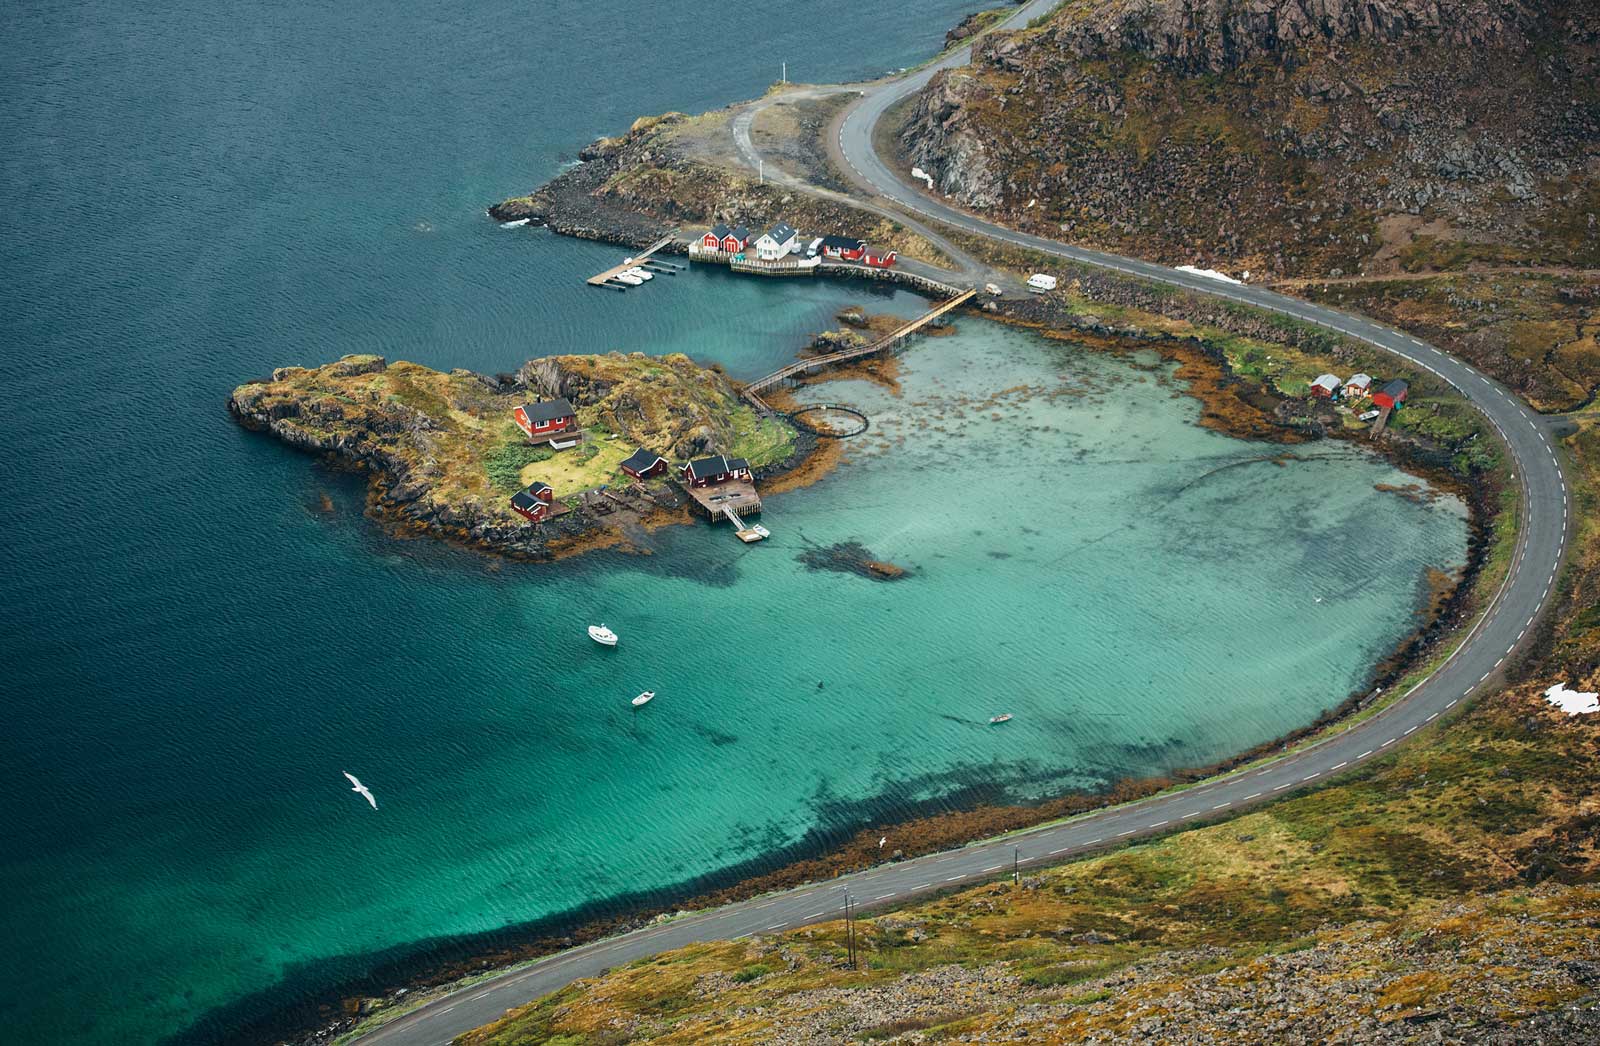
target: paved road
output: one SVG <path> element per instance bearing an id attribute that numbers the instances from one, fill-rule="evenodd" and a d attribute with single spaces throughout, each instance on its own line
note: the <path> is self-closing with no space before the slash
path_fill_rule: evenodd
<path id="1" fill-rule="evenodd" d="M 1510 573 L 1487 612 L 1448 661 L 1389 708 L 1316 745 L 1185 790 L 1102 811 L 1066 823 L 899 863 L 686 917 L 630 934 L 576 948 L 444 997 L 357 1040 L 367 1046 L 435 1046 L 582 977 L 659 952 L 697 942 L 779 931 L 839 917 L 847 893 L 865 908 L 879 907 L 1008 873 L 1016 860 L 1023 868 L 1055 862 L 1122 842 L 1225 816 L 1322 781 L 1384 754 L 1456 707 L 1490 679 L 1523 639 L 1548 598 L 1569 532 L 1568 490 L 1548 433 L 1554 423 L 1535 414 L 1506 390 L 1465 364 L 1401 332 L 1356 317 L 1255 288 L 1206 279 L 1142 261 L 1074 248 L 992 225 L 926 196 L 887 169 L 871 149 L 871 126 L 887 107 L 920 87 L 937 68 L 965 61 L 964 52 L 897 81 L 870 88 L 840 124 L 840 148 L 863 184 L 889 200 L 951 225 L 1070 259 L 1268 308 L 1360 338 L 1423 367 L 1462 390 L 1488 417 L 1506 441 L 1522 491 L 1524 518 Z M 1053 6 L 1053 0 L 1036 0 L 1015 16 L 1025 20 Z"/>

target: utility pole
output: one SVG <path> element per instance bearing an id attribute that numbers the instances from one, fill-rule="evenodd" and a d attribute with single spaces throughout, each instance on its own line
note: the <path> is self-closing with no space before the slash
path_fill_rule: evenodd
<path id="1" fill-rule="evenodd" d="M 782 62 L 781 82 L 786 85 L 787 83 L 786 61 Z"/>
<path id="2" fill-rule="evenodd" d="M 759 184 L 764 185 L 764 158 L 758 158 L 758 172 Z"/>
<path id="3" fill-rule="evenodd" d="M 1013 876 L 1014 884 L 1020 885 L 1020 846 L 1014 846 L 1014 867 Z"/>

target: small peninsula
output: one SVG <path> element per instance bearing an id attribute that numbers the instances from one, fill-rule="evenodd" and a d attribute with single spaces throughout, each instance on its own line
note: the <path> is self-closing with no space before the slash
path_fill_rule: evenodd
<path id="1" fill-rule="evenodd" d="M 281 367 L 267 380 L 244 383 L 232 392 L 228 408 L 245 427 L 268 431 L 286 443 L 369 474 L 369 512 L 388 523 L 518 558 L 547 559 L 626 542 L 624 527 L 688 520 L 670 480 L 680 463 L 724 456 L 758 478 L 787 471 L 802 460 L 815 442 L 779 416 L 760 416 L 719 372 L 695 365 L 688 357 L 611 354 L 551 356 L 529 360 L 514 374 L 487 376 L 460 369 L 447 372 L 373 355 L 352 355 L 319 367 Z M 557 403 L 561 417 L 542 425 L 535 417 Z M 639 470 L 637 456 L 649 458 L 654 468 Z"/>

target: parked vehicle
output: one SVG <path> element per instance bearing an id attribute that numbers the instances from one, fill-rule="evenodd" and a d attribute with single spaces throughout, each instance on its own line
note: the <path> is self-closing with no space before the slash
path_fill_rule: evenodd
<path id="1" fill-rule="evenodd" d="M 1056 289 L 1058 282 L 1056 277 L 1047 274 L 1035 273 L 1028 278 L 1027 283 L 1028 288 L 1035 293 L 1044 293 Z"/>

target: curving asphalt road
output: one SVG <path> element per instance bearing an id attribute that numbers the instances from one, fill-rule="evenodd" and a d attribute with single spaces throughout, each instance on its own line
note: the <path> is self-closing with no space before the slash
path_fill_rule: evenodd
<path id="1" fill-rule="evenodd" d="M 1361 318 L 1253 287 L 1212 280 L 1142 261 L 1078 248 L 1011 231 L 948 206 L 900 180 L 873 152 L 871 130 L 886 109 L 924 85 L 937 70 L 965 63 L 964 50 L 901 79 L 869 87 L 839 125 L 839 148 L 862 186 L 892 202 L 946 224 L 1053 255 L 1266 308 L 1358 338 L 1424 368 L 1459 389 L 1487 416 L 1506 442 L 1521 487 L 1523 519 L 1510 571 L 1488 610 L 1445 664 L 1382 712 L 1309 747 L 1193 787 L 1087 815 L 1071 821 L 865 871 L 677 919 L 629 934 L 581 946 L 449 994 L 354 1041 L 368 1046 L 436 1046 L 571 982 L 646 956 L 695 942 L 740 938 L 840 917 L 847 893 L 864 909 L 899 904 L 917 896 L 1006 874 L 1013 868 L 1053 863 L 1122 842 L 1225 816 L 1326 779 L 1380 756 L 1449 712 L 1489 680 L 1523 640 L 1548 599 L 1569 534 L 1569 496 L 1562 469 L 1548 434 L 1554 423 L 1535 414 L 1501 386 L 1462 362 L 1408 335 Z M 1037 0 L 1019 9 L 1012 22 L 1029 19 L 1053 7 L 1056 0 Z"/>

